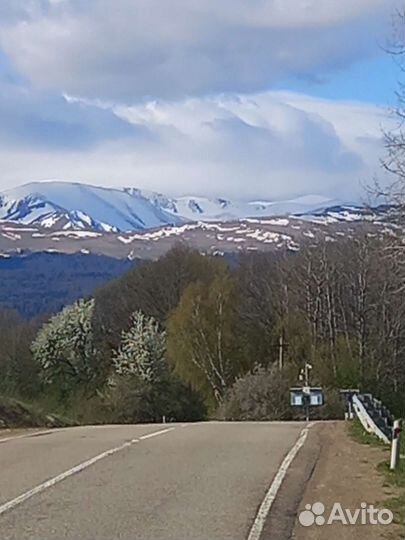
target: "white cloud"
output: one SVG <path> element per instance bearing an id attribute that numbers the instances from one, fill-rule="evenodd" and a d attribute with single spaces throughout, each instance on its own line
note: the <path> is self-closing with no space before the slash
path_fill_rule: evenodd
<path id="1" fill-rule="evenodd" d="M 0 152 L 1 187 L 33 180 L 57 178 L 67 180 L 77 180 L 106 185 L 129 185 L 176 194 L 193 194 L 247 198 L 285 198 L 307 193 L 315 193 L 348 199 L 359 198 L 363 195 L 361 183 L 365 184 L 372 181 L 374 175 L 381 175 L 379 159 L 383 154 L 380 125 L 388 123 L 385 112 L 377 107 L 353 103 L 335 103 L 290 93 L 265 92 L 249 96 L 223 96 L 187 99 L 175 102 L 157 101 L 130 107 L 118 106 L 114 108 L 115 115 L 134 125 L 137 136 L 103 140 L 84 152 L 79 149 L 50 149 L 20 147 Z M 71 106 L 86 107 L 73 102 Z M 143 131 L 149 136 L 139 137 Z"/>
<path id="2" fill-rule="evenodd" d="M 7 23 L 0 27 L 0 43 L 20 71 L 38 86 L 93 99 L 100 98 L 131 103 L 144 99 L 160 98 L 173 99 L 230 91 L 244 93 L 268 89 L 271 83 L 290 76 L 316 77 L 320 74 L 347 66 L 359 59 L 375 54 L 379 41 L 387 36 L 391 8 L 398 0 L 173 0 L 63 0 L 4 0 Z"/>
<path id="3" fill-rule="evenodd" d="M 374 54 L 389 32 L 391 9 L 399 0 L 0 0 L 0 188 L 28 181 L 55 178 L 109 185 L 130 185 L 177 194 L 188 193 L 253 198 L 284 198 L 312 192 L 345 199 L 361 197 L 361 186 L 382 173 L 378 162 L 383 153 L 380 126 L 388 122 L 384 111 L 370 105 L 326 101 L 292 93 L 268 91 L 294 77 L 322 78 Z M 68 104 L 61 94 L 73 96 Z"/>

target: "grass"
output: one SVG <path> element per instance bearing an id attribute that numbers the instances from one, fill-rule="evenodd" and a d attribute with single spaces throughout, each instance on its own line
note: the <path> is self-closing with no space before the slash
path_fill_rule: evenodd
<path id="1" fill-rule="evenodd" d="M 349 427 L 349 432 L 352 438 L 358 443 L 367 445 L 371 446 L 386 447 L 386 445 L 376 436 L 372 434 L 367 432 L 363 427 L 360 421 L 357 418 L 350 422 Z"/>
<path id="2" fill-rule="evenodd" d="M 400 459 L 400 465 L 395 471 L 391 471 L 389 460 L 383 462 L 378 465 L 379 472 L 383 475 L 385 480 L 384 485 L 386 487 L 394 487 L 399 491 L 399 495 L 390 498 L 384 502 L 387 508 L 393 511 L 395 518 L 395 522 L 405 528 L 405 459 Z M 405 453 L 405 437 L 402 433 L 401 442 L 401 453 Z"/>
<path id="3" fill-rule="evenodd" d="M 399 487 L 405 489 L 405 459 L 400 459 L 400 466 L 394 471 L 390 470 L 389 463 L 387 460 L 379 464 L 378 469 L 380 472 L 384 474 L 387 485 Z"/>

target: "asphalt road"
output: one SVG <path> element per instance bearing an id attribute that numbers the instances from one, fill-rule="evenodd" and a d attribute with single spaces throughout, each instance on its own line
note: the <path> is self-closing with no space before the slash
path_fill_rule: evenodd
<path id="1" fill-rule="evenodd" d="M 86 540 L 117 539 L 142 540 L 245 540 L 261 503 L 286 454 L 294 445 L 303 427 L 300 423 L 202 423 L 189 425 L 153 425 L 77 427 L 0 442 L 0 540 L 46 540 L 53 539 Z"/>

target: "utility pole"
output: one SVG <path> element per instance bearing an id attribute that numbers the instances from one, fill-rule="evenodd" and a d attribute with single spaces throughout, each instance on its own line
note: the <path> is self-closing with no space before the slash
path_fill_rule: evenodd
<path id="1" fill-rule="evenodd" d="M 282 371 L 284 367 L 284 350 L 288 347 L 288 343 L 285 342 L 285 335 L 284 328 L 282 328 L 280 332 L 278 350 L 279 348 L 279 361 L 278 359 L 279 366 L 279 370 Z"/>
<path id="2" fill-rule="evenodd" d="M 283 329 L 280 334 L 279 341 L 279 370 L 282 371 L 284 366 L 284 334 Z"/>
<path id="3" fill-rule="evenodd" d="M 305 365 L 305 386 L 309 387 L 310 386 L 309 381 L 309 373 L 312 368 L 312 365 L 307 363 Z"/>

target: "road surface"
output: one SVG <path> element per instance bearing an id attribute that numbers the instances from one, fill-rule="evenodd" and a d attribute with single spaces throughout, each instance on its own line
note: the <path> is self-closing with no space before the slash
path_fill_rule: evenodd
<path id="1" fill-rule="evenodd" d="M 245 540 L 261 504 L 285 456 L 295 444 L 304 426 L 299 423 L 199 423 L 195 424 L 76 427 L 0 441 L 0 540 L 116 540 Z"/>

